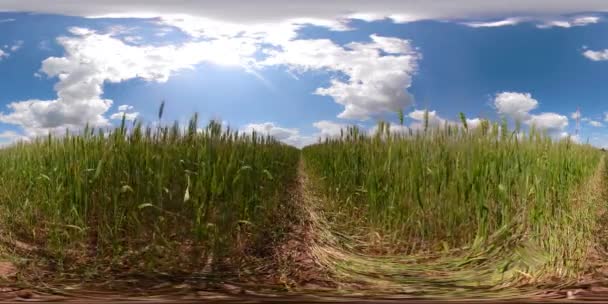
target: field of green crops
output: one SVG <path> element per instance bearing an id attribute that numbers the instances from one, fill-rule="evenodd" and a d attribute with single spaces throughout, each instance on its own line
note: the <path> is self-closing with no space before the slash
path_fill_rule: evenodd
<path id="1" fill-rule="evenodd" d="M 601 228 L 606 196 L 603 152 L 591 146 L 574 143 L 570 139 L 556 140 L 538 130 L 509 129 L 508 124 L 485 121 L 475 127 L 451 124 L 436 128 L 425 126 L 419 129 L 393 128 L 382 122 L 373 135 L 353 127 L 342 131 L 342 135 L 299 150 L 261 134 L 241 134 L 212 121 L 201 129 L 196 115 L 187 126 L 147 126 L 125 123 L 113 130 L 86 129 L 82 132 L 42 138 L 0 149 L 0 211 L 2 252 L 21 262 L 34 260 L 61 273 L 101 276 L 106 270 L 175 273 L 224 272 L 244 267 L 243 261 L 254 255 L 275 258 L 278 243 L 290 241 L 287 226 L 298 225 L 291 208 L 315 211 L 311 238 L 319 243 L 308 244 L 316 266 L 336 280 L 375 283 L 373 278 L 390 277 L 392 285 L 432 286 L 433 282 L 469 286 L 473 283 L 491 286 L 577 282 L 585 273 L 598 246 L 597 231 Z M 305 192 L 297 182 L 304 174 L 309 181 Z"/>
<path id="2" fill-rule="evenodd" d="M 547 278 L 564 282 L 576 281 L 584 270 L 594 246 L 595 230 L 605 202 L 603 152 L 590 146 L 577 144 L 568 139 L 557 141 L 533 129 L 526 134 L 517 129 L 509 130 L 506 121 L 500 124 L 483 121 L 478 128 L 470 129 L 465 124 L 415 130 L 400 128 L 401 132 L 390 132 L 390 125 L 380 123 L 375 135 L 368 135 L 356 128 L 345 130 L 339 138 L 329 139 L 323 143 L 304 148 L 303 155 L 309 172 L 315 177 L 317 192 L 323 196 L 323 208 L 333 230 L 349 236 L 350 246 L 361 253 L 389 256 L 434 256 L 432 265 L 399 265 L 390 259 L 379 262 L 399 268 L 390 270 L 399 274 L 439 271 L 451 281 L 469 276 L 470 281 L 482 280 L 489 285 L 507 284 L 511 281 L 541 281 Z M 371 260 L 335 265 L 359 274 L 374 266 Z M 380 266 L 377 275 L 388 271 Z M 479 272 L 461 272 L 479 268 Z"/>
<path id="3" fill-rule="evenodd" d="M 222 128 L 219 123 L 213 122 L 200 131 L 196 115 L 185 129 L 179 126 L 153 128 L 140 125 L 122 126 L 108 133 L 101 130 L 88 129 L 79 134 L 42 138 L 32 142 L 18 144 L 0 151 L 0 213 L 5 239 L 14 240 L 37 247 L 63 271 L 85 266 L 90 273 L 95 266 L 126 266 L 155 271 L 188 270 L 196 271 L 208 266 L 220 265 L 242 255 L 245 248 L 265 245 L 272 229 L 271 222 L 285 192 L 284 186 L 294 178 L 299 155 L 299 150 L 258 134 L 243 134 Z"/>

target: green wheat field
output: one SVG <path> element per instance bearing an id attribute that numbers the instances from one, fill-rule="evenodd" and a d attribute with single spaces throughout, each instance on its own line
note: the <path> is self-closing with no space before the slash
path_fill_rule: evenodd
<path id="1" fill-rule="evenodd" d="M 0 150 L 1 257 L 17 265 L 19 284 L 38 282 L 97 282 L 131 275 L 142 280 L 198 280 L 208 282 L 240 282 L 252 288 L 263 286 L 275 293 L 303 292 L 384 294 L 399 293 L 433 297 L 467 295 L 500 297 L 535 293 L 540 289 L 570 288 L 594 280 L 607 251 L 602 236 L 606 226 L 606 164 L 602 150 L 566 139 L 556 140 L 533 128 L 525 132 L 504 122 L 483 121 L 476 129 L 468 126 L 463 115 L 460 123 L 431 128 L 427 121 L 420 129 L 394 128 L 382 121 L 371 135 L 353 126 L 343 130 L 340 137 L 328 138 L 299 150 L 261 134 L 243 134 L 211 121 L 202 129 L 195 114 L 188 125 L 125 123 L 113 130 L 87 128 L 82 132 L 39 138 L 33 141 L 18 143 Z"/>

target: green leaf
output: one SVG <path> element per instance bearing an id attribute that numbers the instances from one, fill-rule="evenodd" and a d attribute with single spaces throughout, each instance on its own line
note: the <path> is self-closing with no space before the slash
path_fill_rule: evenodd
<path id="1" fill-rule="evenodd" d="M 95 173 L 93 177 L 93 180 L 95 180 L 100 176 L 104 161 L 102 158 L 98 163 Z"/>

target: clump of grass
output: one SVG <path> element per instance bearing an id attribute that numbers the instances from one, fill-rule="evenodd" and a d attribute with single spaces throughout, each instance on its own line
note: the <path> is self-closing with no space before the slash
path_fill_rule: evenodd
<path id="1" fill-rule="evenodd" d="M 369 135 L 352 126 L 339 137 L 305 148 L 303 154 L 308 169 L 315 177 L 321 194 L 325 195 L 324 206 L 334 229 L 360 240 L 360 249 L 366 252 L 417 255 L 424 252 L 444 253 L 452 259 L 435 260 L 433 268 L 427 264 L 427 269 L 460 269 L 483 264 L 496 270 L 502 278 L 516 280 L 513 269 L 524 275 L 539 276 L 546 272 L 559 276 L 570 276 L 581 267 L 592 236 L 590 232 L 596 216 L 590 209 L 599 204 L 598 197 L 575 204 L 578 190 L 598 169 L 602 153 L 591 146 L 576 144 L 568 139 L 557 141 L 533 128 L 526 134 L 518 128 L 509 131 L 507 122 L 495 123 L 484 121 L 477 127 L 468 126 L 463 115 L 463 125 L 446 124 L 440 128 L 433 128 L 426 123 L 418 130 L 400 128 L 401 132 L 391 132 L 388 123 L 380 123 L 374 135 Z"/>
<path id="2" fill-rule="evenodd" d="M 295 177 L 299 154 L 299 150 L 258 134 L 241 134 L 212 121 L 204 129 L 199 129 L 196 114 L 184 129 L 176 123 L 172 126 L 145 127 L 139 122 L 128 128 L 123 118 L 122 126 L 112 130 L 86 128 L 83 132 L 58 137 L 48 136 L 0 150 L 0 206 L 4 237 L 19 240 L 42 250 L 61 266 L 90 268 L 94 265 L 114 265 L 159 271 L 170 271 L 176 267 L 180 271 L 197 271 L 209 266 L 213 269 L 227 263 L 236 263 L 246 250 L 262 246 L 270 225 L 269 221 L 285 193 L 284 185 Z"/>

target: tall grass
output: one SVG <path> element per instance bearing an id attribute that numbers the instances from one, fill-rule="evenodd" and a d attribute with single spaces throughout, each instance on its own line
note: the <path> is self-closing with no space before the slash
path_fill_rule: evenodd
<path id="1" fill-rule="evenodd" d="M 416 130 L 400 128 L 401 132 L 389 132 L 389 125 L 381 122 L 375 135 L 368 135 L 355 128 L 344 130 L 341 136 L 303 149 L 303 154 L 308 168 L 316 177 L 320 190 L 326 197 L 326 211 L 333 216 L 337 228 L 368 240 L 379 239 L 394 252 L 413 253 L 432 250 L 436 251 L 475 246 L 485 242 L 494 242 L 500 248 L 510 241 L 524 239 L 548 251 L 553 251 L 571 241 L 562 239 L 564 231 L 583 233 L 594 215 L 589 213 L 581 214 L 582 206 L 573 203 L 579 187 L 597 171 L 602 152 L 592 147 L 573 143 L 569 139 L 557 141 L 533 128 L 526 135 L 518 129 L 509 130 L 506 121 L 500 124 L 484 121 L 476 128 L 470 128 L 464 119 L 461 125 L 446 125 L 441 128 L 432 128 L 425 124 Z M 579 249 L 567 247 L 570 253 Z"/>
<path id="2" fill-rule="evenodd" d="M 38 247 L 58 261 L 69 261 L 71 266 L 89 266 L 93 264 L 123 264 L 162 271 L 182 265 L 182 272 L 233 261 L 245 250 L 266 244 L 271 220 L 286 190 L 285 186 L 295 177 L 300 152 L 271 138 L 255 134 L 240 134 L 212 121 L 204 129 L 198 129 L 198 119 L 195 115 L 184 129 L 180 126 L 143 127 L 140 122 L 128 127 L 123 119 L 122 126 L 109 131 L 86 128 L 83 132 L 57 137 L 50 136 L 0 150 L 0 212 L 4 237 Z"/>

